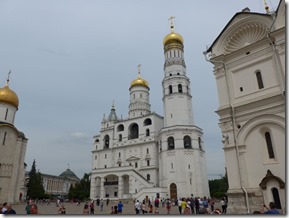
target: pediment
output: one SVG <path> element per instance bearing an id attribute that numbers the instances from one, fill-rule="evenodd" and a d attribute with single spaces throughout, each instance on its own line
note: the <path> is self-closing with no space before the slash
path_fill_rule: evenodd
<path id="1" fill-rule="evenodd" d="M 273 21 L 271 16 L 263 14 L 247 12 L 245 13 L 238 13 L 232 18 L 219 35 L 207 51 L 207 52 L 211 52 L 211 57 L 215 57 L 221 55 L 226 55 L 238 50 L 242 48 L 250 45 L 266 37 L 271 25 Z"/>
<path id="2" fill-rule="evenodd" d="M 132 156 L 127 159 L 125 160 L 128 162 L 137 161 L 141 159 L 135 156 Z"/>

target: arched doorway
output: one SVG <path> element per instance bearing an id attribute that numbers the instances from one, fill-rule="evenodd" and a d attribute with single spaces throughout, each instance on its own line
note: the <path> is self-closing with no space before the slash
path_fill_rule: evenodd
<path id="1" fill-rule="evenodd" d="M 173 199 L 171 198 L 177 199 L 177 187 L 175 183 L 171 183 L 173 184 L 170 184 L 170 198 Z"/>

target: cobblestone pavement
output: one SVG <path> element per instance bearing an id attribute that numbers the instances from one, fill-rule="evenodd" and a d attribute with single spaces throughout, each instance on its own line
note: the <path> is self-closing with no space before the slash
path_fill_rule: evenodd
<path id="1" fill-rule="evenodd" d="M 66 209 L 66 214 L 71 215 L 78 215 L 82 214 L 83 208 L 85 203 L 83 201 L 78 207 L 76 203 L 69 203 L 65 202 L 67 203 L 63 203 Z M 44 205 L 38 204 L 38 210 L 39 214 L 48 215 L 54 215 L 58 214 L 58 208 L 55 203 L 51 203 L 50 205 Z M 100 207 L 99 206 L 95 206 L 95 210 L 94 214 L 97 215 L 109 215 L 111 211 L 111 206 L 113 206 L 117 204 L 117 202 L 110 202 L 108 206 L 104 205 L 103 211 L 100 211 Z M 134 202 L 123 202 L 124 207 L 123 208 L 123 215 L 128 214 L 126 215 L 131 215 L 135 214 L 134 206 Z M 26 203 L 19 203 L 21 204 L 16 204 L 12 205 L 12 207 L 16 212 L 18 215 L 22 215 L 27 213 L 25 211 Z M 178 207 L 176 206 L 172 206 L 170 214 L 175 215 L 179 215 Z M 165 207 L 162 207 L 162 205 L 160 205 L 159 210 L 159 214 L 162 215 L 167 215 L 167 211 Z"/>

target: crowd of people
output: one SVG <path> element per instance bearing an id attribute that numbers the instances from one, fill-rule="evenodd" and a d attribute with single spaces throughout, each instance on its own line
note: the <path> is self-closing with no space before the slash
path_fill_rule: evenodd
<path id="1" fill-rule="evenodd" d="M 204 196 L 203 198 L 198 197 L 180 198 L 176 199 L 162 198 L 156 197 L 153 201 L 149 198 L 144 198 L 141 202 L 137 199 L 133 200 L 133 205 L 130 205 L 130 209 L 133 206 L 136 214 L 160 214 L 160 207 L 162 207 L 161 211 L 163 215 L 164 214 L 171 214 L 172 207 L 177 207 L 179 214 L 189 215 L 208 214 L 227 214 L 227 198 L 225 197 L 218 201 L 218 207 L 220 204 L 220 208 L 215 208 L 215 204 L 216 200 Z M 106 203 L 106 209 L 104 212 L 105 214 L 109 207 L 111 208 L 110 214 L 122 214 L 123 212 L 124 205 L 121 200 L 117 201 L 110 202 L 109 197 L 105 201 L 98 198 L 95 200 L 86 201 L 83 208 L 82 214 L 95 214 L 95 207 L 98 207 L 100 211 L 104 211 L 104 203 Z M 268 206 L 262 205 L 259 210 L 254 211 L 253 214 L 279 214 L 281 213 L 277 210 L 274 202 L 270 202 Z M 39 214 L 37 205 L 35 200 L 28 200 L 25 209 L 26 214 Z M 16 214 L 16 211 L 12 208 L 12 204 L 4 202 L 0 207 L 0 214 Z M 56 202 L 57 212 L 59 214 L 67 214 L 66 209 L 63 203 L 60 206 L 60 202 Z M 81 206 L 81 202 L 77 202 L 77 206 Z M 176 209 L 174 209 L 174 213 L 176 213 Z"/>

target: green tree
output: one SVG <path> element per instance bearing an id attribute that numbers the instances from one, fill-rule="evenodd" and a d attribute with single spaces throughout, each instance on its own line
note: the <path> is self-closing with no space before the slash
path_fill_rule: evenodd
<path id="1" fill-rule="evenodd" d="M 210 194 L 211 197 L 220 198 L 226 195 L 226 193 L 228 189 L 228 182 L 227 173 L 225 173 L 225 176 L 224 176 L 219 179 L 217 179 L 209 180 L 209 184 Z"/>
<path id="2" fill-rule="evenodd" d="M 27 185 L 27 197 L 32 198 L 30 199 L 43 198 L 45 197 L 45 191 L 43 185 L 42 177 L 41 173 L 36 171 L 36 163 L 34 158 L 34 160 L 31 169 L 31 170 L 29 173 L 29 179 Z"/>
<path id="3" fill-rule="evenodd" d="M 72 199 L 84 200 L 89 198 L 90 196 L 90 174 L 85 173 L 82 179 L 77 183 L 70 187 L 70 189 L 68 195 L 69 198 Z"/>

